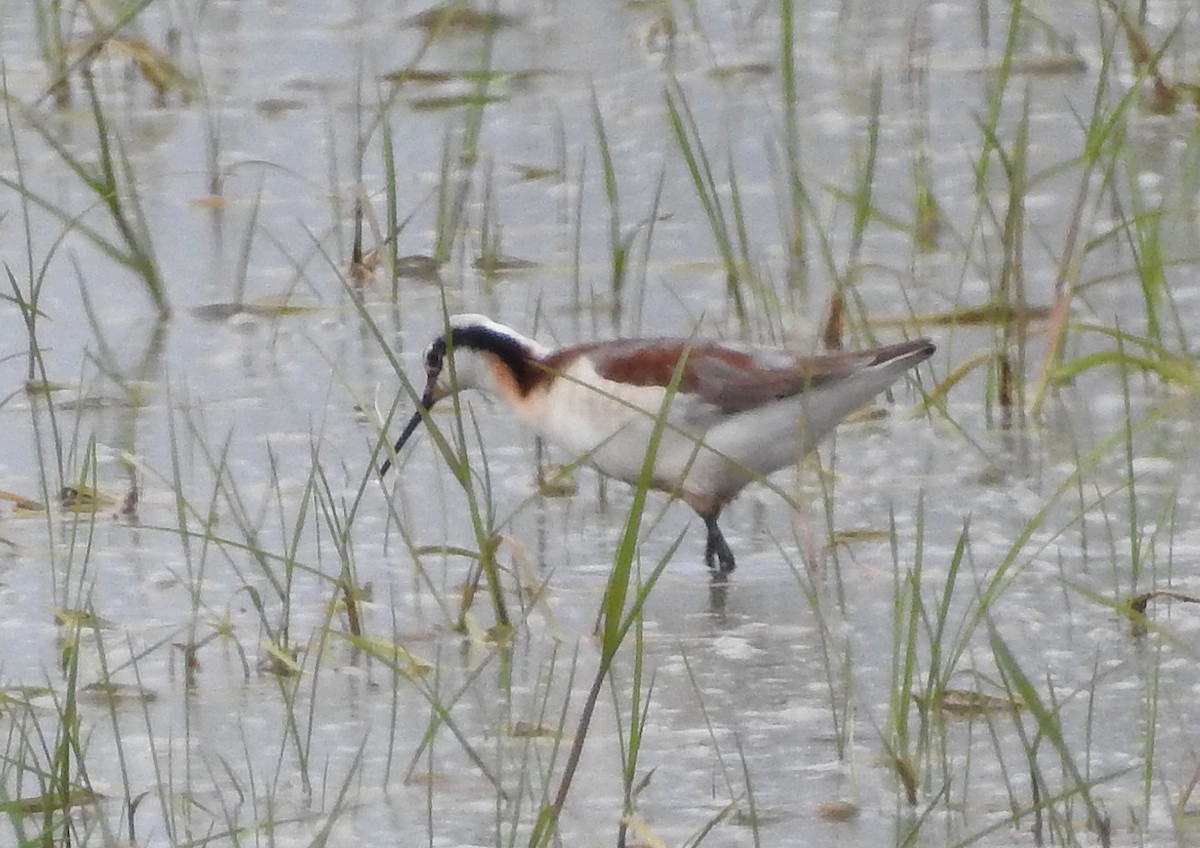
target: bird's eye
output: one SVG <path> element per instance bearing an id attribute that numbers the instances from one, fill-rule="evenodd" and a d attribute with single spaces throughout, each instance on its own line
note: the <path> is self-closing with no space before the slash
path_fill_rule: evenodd
<path id="1" fill-rule="evenodd" d="M 424 366 L 428 376 L 437 376 L 442 371 L 444 356 L 444 351 L 439 345 L 434 345 L 426 352 Z"/>

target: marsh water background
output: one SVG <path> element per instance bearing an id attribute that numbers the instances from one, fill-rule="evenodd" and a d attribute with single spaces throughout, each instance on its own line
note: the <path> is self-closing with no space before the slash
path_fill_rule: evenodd
<path id="1" fill-rule="evenodd" d="M 116 238 L 111 219 L 48 139 L 88 164 L 97 162 L 97 126 L 78 67 L 70 105 L 54 106 L 33 3 L 5 2 L 0 37 L 6 91 L 0 245 L 9 279 L 0 311 L 0 490 L 51 505 L 0 510 L 1 800 L 42 796 L 68 693 L 80 687 L 75 781 L 105 796 L 65 818 L 77 845 L 139 844 L 520 844 L 554 789 L 596 660 L 592 629 L 632 495 L 580 469 L 573 496 L 539 497 L 535 444 L 497 404 L 464 397 L 468 453 L 511 588 L 548 581 L 542 601 L 512 591 L 517 630 L 503 649 L 485 638 L 492 612 L 479 594 L 468 634 L 452 631 L 469 560 L 431 550 L 477 546 L 464 494 L 425 435 L 406 451 L 386 487 L 371 472 L 383 420 L 412 410 L 388 351 L 409 376 L 446 310 L 482 312 L 551 343 L 631 334 L 704 334 L 815 347 L 832 290 L 846 293 L 851 342 L 930 334 L 939 354 L 886 403 L 891 416 L 845 427 L 813 463 L 774 481 L 807 508 L 803 517 L 767 487 L 749 489 L 722 521 L 740 566 L 728 587 L 709 584 L 696 517 L 653 497 L 638 552 L 647 571 L 685 534 L 650 599 L 644 621 L 648 705 L 635 813 L 665 843 L 724 845 L 1033 844 L 1030 761 L 1040 764 L 1052 845 L 1092 841 L 1082 795 L 1095 797 L 1121 844 L 1191 844 L 1196 826 L 1174 810 L 1197 766 L 1197 612 L 1178 597 L 1154 602 L 1151 633 L 1137 638 L 1119 605 L 1140 591 L 1197 592 L 1197 439 L 1194 367 L 1197 111 L 1159 115 L 1135 102 L 1094 172 L 1083 162 L 1091 115 L 1145 89 L 1111 9 L 1089 2 L 1026 4 L 1011 34 L 1009 3 L 808 3 L 794 9 L 797 135 L 789 138 L 780 60 L 780 7 L 767 3 L 511 5 L 495 31 L 422 27 L 416 4 L 360 2 L 151 3 L 122 33 L 163 50 L 173 31 L 186 84 L 160 96 L 115 48 L 90 61 L 103 113 L 173 315 L 160 317 L 143 283 L 82 228 Z M 1015 339 L 998 323 L 941 317 L 995 302 L 1016 241 L 1025 301 L 1051 305 L 1075 222 L 1084 229 L 1070 358 L 1125 350 L 1093 325 L 1148 336 L 1146 252 L 1160 256 L 1162 348 L 1179 356 L 1179 380 L 1118 363 L 1086 369 L 1057 386 L 1038 415 L 1001 428 L 992 370 L 980 363 L 926 409 L 919 402 L 963 365 L 1010 342 L 1032 383 L 1045 349 L 1045 323 L 1031 322 Z M 946 644 L 961 645 L 948 685 L 1002 695 L 997 645 L 1005 644 L 1061 728 L 1060 748 L 1027 710 L 954 717 L 932 710 L 912 807 L 894 765 L 897 715 L 920 711 L 895 701 L 912 598 L 924 600 L 918 668 L 932 668 L 933 622 L 950 575 Z M 621 755 L 635 670 L 627 649 L 605 690 L 562 821 L 563 845 L 611 845 L 622 813 Z M 747 247 L 741 318 L 667 103 L 690 111 L 728 212 L 739 202 Z M 403 221 L 395 252 L 430 256 L 447 244 L 438 277 L 392 275 L 386 259 L 367 283 L 350 275 L 356 197 L 366 205 L 366 247 L 380 246 L 391 186 Z M 1169 73 L 1195 77 L 1199 43 L 1190 3 L 1148 3 L 1145 25 Z M 415 682 L 353 643 L 333 580 L 346 566 L 363 597 L 363 631 L 428 663 Z M 623 287 L 613 288 L 612 209 L 605 185 L 604 147 L 612 161 L 621 236 L 631 247 Z M 85 483 L 116 499 L 94 512 L 61 508 L 59 490 Z M 927 186 L 943 221 L 931 245 L 920 238 L 916 209 Z M 11 839 L 33 838 L 44 821 L 5 809 Z M 807 533 L 835 541 L 815 571 L 802 562 Z M 79 6 L 67 30 L 76 45 L 99 27 Z M 296 675 L 269 648 L 281 633 L 295 653 Z M 108 680 L 132 687 L 106 697 L 82 686 Z M 450 230 L 441 223 L 456 191 L 465 201 Z M 858 815 L 837 822 L 832 801 L 851 801 Z M 388 79 L 412 67 L 445 75 Z M 487 274 L 487 257 L 521 261 Z M 136 485 L 136 519 L 119 508 Z M 804 191 L 788 184 L 790 154 Z"/>

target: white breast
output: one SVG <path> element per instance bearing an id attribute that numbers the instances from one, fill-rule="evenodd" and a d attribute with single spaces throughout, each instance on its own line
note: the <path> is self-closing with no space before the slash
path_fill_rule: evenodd
<path id="1" fill-rule="evenodd" d="M 522 420 L 549 442 L 566 450 L 575 458 L 586 456 L 591 464 L 607 475 L 635 483 L 640 474 L 657 417 L 666 396 L 666 389 L 658 386 L 635 386 L 603 379 L 585 358 L 580 358 L 554 379 L 544 391 L 532 393 L 517 409 Z M 722 420 L 719 411 L 693 397 L 677 394 L 671 405 L 655 463 L 655 486 L 671 490 L 694 459 L 698 445 L 710 427 Z"/>

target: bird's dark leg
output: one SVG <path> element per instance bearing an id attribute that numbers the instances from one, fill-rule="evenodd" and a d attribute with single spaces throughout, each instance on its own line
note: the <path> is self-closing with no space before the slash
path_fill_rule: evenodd
<path id="1" fill-rule="evenodd" d="M 707 532 L 707 540 L 705 556 L 706 566 L 717 576 L 723 577 L 733 571 L 736 565 L 734 556 L 717 524 L 720 509 L 701 515 L 705 523 Z"/>

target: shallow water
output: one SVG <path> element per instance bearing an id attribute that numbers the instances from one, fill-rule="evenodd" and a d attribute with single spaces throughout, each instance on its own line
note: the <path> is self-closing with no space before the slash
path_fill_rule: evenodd
<path id="1" fill-rule="evenodd" d="M 171 27 L 182 33 L 179 64 L 202 87 L 157 99 L 124 58 L 95 64 L 101 106 L 126 159 L 174 317 L 159 321 L 140 281 L 90 240 L 82 224 L 113 240 L 114 224 L 32 124 L 92 164 L 96 132 L 78 74 L 70 108 L 8 113 L 2 175 L 80 222 L 66 223 L 7 187 L 0 245 L 13 281 L 0 308 L 0 491 L 52 504 L 47 512 L 0 501 L 0 653 L 1 801 L 39 797 L 74 691 L 81 690 L 72 780 L 105 796 L 65 817 L 73 844 L 320 844 L 456 845 L 522 844 L 556 788 L 598 659 L 594 625 L 633 493 L 580 469 L 573 497 L 539 497 L 535 443 L 496 402 L 464 396 L 462 423 L 483 525 L 505 537 L 498 554 L 515 634 L 503 649 L 486 639 L 494 611 L 481 588 L 465 635 L 454 631 L 469 561 L 440 548 L 479 549 L 466 495 L 424 432 L 381 487 L 371 457 L 412 411 L 388 352 L 412 380 L 445 309 L 484 312 L 549 342 L 645 333 L 718 335 L 812 346 L 839 274 L 853 338 L 932 335 L 940 352 L 917 376 L 926 392 L 1003 336 L 998 324 L 933 321 L 931 314 L 987 304 L 1003 278 L 1010 183 L 997 156 L 978 170 L 1007 31 L 1007 7 L 972 3 L 843 3 L 797 9 L 798 161 L 806 192 L 804 264 L 792 262 L 776 6 L 540 4 L 494 34 L 442 34 L 423 49 L 416 5 L 310 3 L 152 5 L 137 20 L 136 36 L 160 47 Z M 645 730 L 636 772 L 636 815 L 665 844 L 1005 845 L 1033 840 L 1031 761 L 1039 768 L 1048 842 L 1093 843 L 1081 785 L 1110 819 L 1115 843 L 1188 845 L 1196 826 L 1171 814 L 1196 766 L 1197 615 L 1182 594 L 1150 601 L 1150 633 L 1136 638 L 1118 605 L 1140 591 L 1198 592 L 1196 385 L 1107 364 L 1055 390 L 1038 418 L 1007 430 L 981 367 L 922 415 L 917 383 L 897 385 L 882 420 L 846 425 L 812 462 L 746 491 L 721 520 L 740 567 L 727 586 L 712 586 L 702 567 L 702 526 L 686 507 L 652 495 L 637 550 L 645 574 L 681 540 L 648 602 L 643 623 Z M 1195 110 L 1162 118 L 1132 107 L 1119 147 L 1091 177 L 1080 221 L 1087 242 L 1066 357 L 1114 352 L 1113 329 L 1149 336 L 1152 321 L 1136 267 L 1157 249 L 1165 281 L 1158 312 L 1166 348 L 1190 359 L 1196 225 Z M 1028 107 L 1020 280 L 1029 304 L 1050 304 L 1085 171 L 1079 155 L 1101 80 L 1108 109 L 1136 82 L 1122 38 L 1104 66 L 1111 15 L 1073 2 L 1019 28 L 996 131 L 1011 158 Z M 563 845 L 613 844 L 623 808 L 621 768 L 637 671 L 631 635 L 602 694 L 560 827 Z M 390 128 L 402 255 L 435 252 L 440 199 L 468 191 L 440 284 L 378 272 L 360 292 L 348 276 L 358 171 L 368 206 L 366 247 L 380 243 L 388 186 L 379 119 Z M 742 322 L 665 104 L 690 108 L 731 219 L 736 185 L 752 264 Z M 918 695 L 936 666 L 950 689 L 1025 694 L 1055 719 L 1038 730 L 1038 708 L 954 717 L 897 703 L 909 645 Z M 474 168 L 458 167 L 468 110 L 431 107 L 430 99 L 473 93 L 470 81 L 385 83 L 380 76 L 408 67 L 465 72 L 483 67 L 488 42 L 491 68 L 530 74 L 491 83 Z M 32 14 L 7 15 L 0 31 L 9 95 L 32 104 L 49 83 Z M 338 575 L 357 587 L 365 636 L 398 644 L 428 665 L 413 680 L 382 662 L 380 642 L 353 644 Z M 1151 34 L 1172 31 L 1171 72 L 1196 66 L 1197 33 L 1183 3 L 1153 5 Z M 632 245 L 624 286 L 614 293 L 610 225 L 596 115 L 602 119 L 619 195 L 618 233 Z M 932 252 L 914 241 L 914 169 L 923 158 L 945 223 Z M 879 92 L 871 219 L 856 245 L 852 199 L 868 163 L 875 82 Z M 114 498 L 94 513 L 59 508 L 58 490 L 83 482 Z M 900 715 L 908 720 L 917 804 L 909 806 L 896 765 Z M 489 278 L 474 266 L 487 245 L 533 266 Z M 1023 344 L 1031 396 L 1045 346 L 1043 321 Z M 3 843 L 38 833 L 44 817 L 9 814 Z M 271 641 L 295 648 L 299 674 L 272 673 Z M 1063 51 L 1069 37 L 1086 71 L 1045 70 Z M 109 699 L 81 688 L 104 679 L 140 689 Z M 24 390 L 42 369 L 61 389 L 47 398 Z M 33 336 L 20 308 L 41 280 Z M 835 821 L 827 803 L 853 803 L 851 821 Z M 119 509 L 136 483 L 136 519 Z M 819 569 L 804 563 L 833 536 Z"/>

